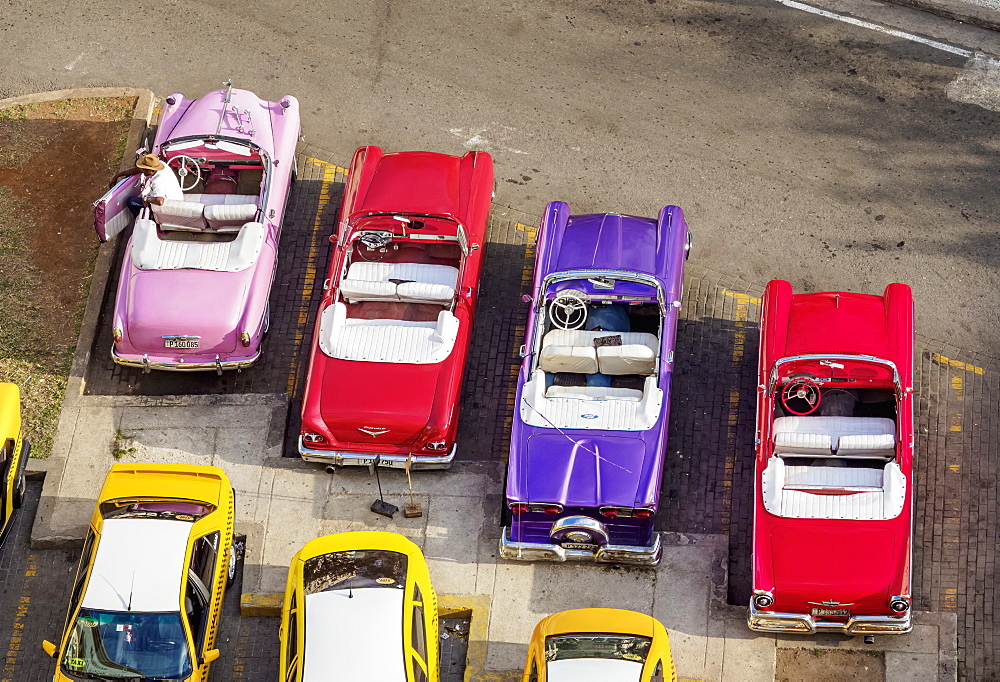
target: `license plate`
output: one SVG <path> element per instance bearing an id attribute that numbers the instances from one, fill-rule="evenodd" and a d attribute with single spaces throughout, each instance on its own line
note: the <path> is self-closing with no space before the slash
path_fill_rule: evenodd
<path id="1" fill-rule="evenodd" d="M 592 551 L 596 550 L 598 546 L 595 544 L 586 543 L 582 543 L 564 542 L 561 546 L 565 549 L 585 550 Z"/>
<path id="2" fill-rule="evenodd" d="M 822 608 L 815 608 L 811 610 L 812 616 L 850 616 L 850 609 L 834 609 L 830 608 L 826 609 Z"/>
<path id="3" fill-rule="evenodd" d="M 183 349 L 199 349 L 199 339 L 180 339 L 168 338 L 163 340 L 166 348 Z"/>

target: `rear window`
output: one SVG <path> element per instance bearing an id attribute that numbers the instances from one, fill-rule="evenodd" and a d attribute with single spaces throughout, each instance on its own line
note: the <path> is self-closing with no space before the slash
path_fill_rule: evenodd
<path id="1" fill-rule="evenodd" d="M 120 499 L 108 501 L 101 504 L 100 509 L 102 517 L 106 519 L 115 518 L 159 518 L 192 522 L 199 519 L 215 510 L 215 505 L 179 500 L 146 500 L 134 499 Z"/>
<path id="2" fill-rule="evenodd" d="M 624 660 L 644 663 L 651 647 L 652 639 L 648 637 L 616 634 L 590 633 L 581 633 L 547 637 L 545 641 L 545 657 L 548 662 L 570 659 L 594 658 Z"/>
<path id="3" fill-rule="evenodd" d="M 304 593 L 308 595 L 329 590 L 342 589 L 355 589 L 369 587 L 405 588 L 407 557 L 399 552 L 380 550 L 355 551 L 334 552 L 307 559 L 304 564 Z"/>

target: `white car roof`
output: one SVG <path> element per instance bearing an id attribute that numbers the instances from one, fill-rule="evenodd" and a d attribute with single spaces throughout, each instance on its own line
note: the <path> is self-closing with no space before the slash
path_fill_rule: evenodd
<path id="1" fill-rule="evenodd" d="M 382 682 L 406 682 L 406 676 L 403 649 L 403 606 L 404 590 L 396 588 L 362 588 L 351 591 L 338 589 L 308 595 L 305 599 L 305 646 L 303 672 L 303 682 L 324 682 L 334 677 L 345 680 L 378 680 Z M 427 633 L 434 637 L 438 633 Z"/>
<path id="2" fill-rule="evenodd" d="M 639 682 L 643 666 L 642 662 L 614 659 L 588 658 L 576 658 L 547 662 L 547 679 L 551 682 L 607 682 L 613 680 L 617 682 Z"/>
<path id="3" fill-rule="evenodd" d="M 82 605 L 86 608 L 114 611 L 128 611 L 131 596 L 131 610 L 141 612 L 175 612 L 180 610 L 181 586 L 184 570 L 185 555 L 192 526 L 189 522 L 166 519 L 109 519 L 104 522 L 92 571 Z"/>

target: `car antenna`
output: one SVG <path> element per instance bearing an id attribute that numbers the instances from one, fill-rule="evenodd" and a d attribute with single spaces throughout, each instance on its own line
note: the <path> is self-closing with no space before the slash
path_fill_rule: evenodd
<path id="1" fill-rule="evenodd" d="M 131 606 L 134 588 L 135 569 L 133 569 L 133 572 L 130 587 L 130 591 L 127 609 L 128 612 L 131 612 Z"/>
<path id="2" fill-rule="evenodd" d="M 220 135 L 222 126 L 227 112 L 228 106 L 231 101 L 232 83 L 231 78 L 222 84 L 227 88 L 223 102 L 219 121 L 215 135 L 217 137 Z"/>

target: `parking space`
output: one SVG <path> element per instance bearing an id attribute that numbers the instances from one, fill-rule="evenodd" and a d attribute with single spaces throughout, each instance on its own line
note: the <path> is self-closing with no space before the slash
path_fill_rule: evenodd
<path id="1" fill-rule="evenodd" d="M 982 680 L 1000 665 L 993 629 L 1000 597 L 993 588 L 997 550 L 997 473 L 1000 468 L 999 363 L 920 336 L 917 357 L 916 540 L 914 550 L 915 609 L 958 613 L 960 676 Z M 729 602 L 745 605 L 749 592 L 752 513 L 755 372 L 760 294 L 764 284 L 742 282 L 698 266 L 698 218 L 690 218 L 696 246 L 687 269 L 681 323 L 678 330 L 670 431 L 658 529 L 677 533 L 722 534 L 729 536 Z M 87 395 L 133 396 L 232 393 L 283 393 L 292 398 L 284 455 L 292 456 L 298 408 L 315 306 L 322 288 L 345 169 L 326 152 L 304 146 L 298 157 L 299 176 L 290 200 L 271 303 L 271 328 L 261 363 L 247 371 L 223 375 L 152 373 L 114 366 L 109 359 L 110 325 L 102 318 L 87 373 Z M 496 462 L 506 460 L 514 401 L 514 387 L 526 308 L 518 297 L 529 289 L 537 218 L 497 206 L 491 216 L 480 300 L 463 391 L 459 443 L 459 459 Z M 4 614 L 14 613 L 20 597 L 56 600 L 57 608 L 33 611 L 31 649 L 42 636 L 54 636 L 61 623 L 65 589 L 72 569 L 72 552 L 36 552 L 17 559 L 4 552 Z M 276 669 L 276 620 L 264 618 L 238 618 L 238 604 L 227 602 L 222 659 L 216 668 L 216 679 L 270 679 Z M 51 574 L 58 587 L 41 597 L 26 574 L 28 557 Z M 16 671 L 25 670 L 35 655 L 12 649 Z M 114 300 L 114 280 L 105 298 L 105 319 Z"/>

